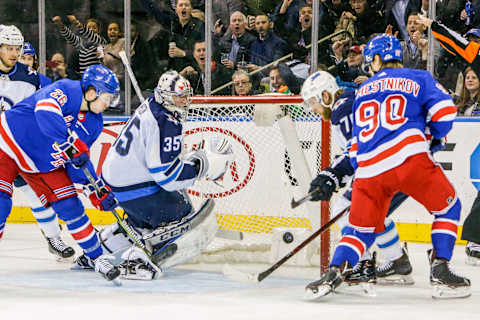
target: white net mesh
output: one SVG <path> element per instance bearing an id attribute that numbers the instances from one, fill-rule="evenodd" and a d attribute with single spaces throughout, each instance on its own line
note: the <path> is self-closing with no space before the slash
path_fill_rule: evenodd
<path id="1" fill-rule="evenodd" d="M 318 228 L 321 211 L 319 203 L 310 203 L 291 210 L 290 203 L 293 196 L 296 200 L 305 195 L 306 186 L 302 186 L 291 160 L 278 123 L 274 118 L 280 118 L 288 114 L 293 120 L 299 143 L 307 161 L 310 177 L 314 177 L 321 170 L 322 152 L 327 152 L 329 158 L 329 150 L 325 150 L 325 140 L 322 146 L 322 130 L 321 119 L 312 113 L 303 111 L 300 98 L 293 96 L 240 97 L 195 98 L 184 126 L 184 150 L 190 150 L 199 146 L 203 139 L 209 139 L 214 135 L 227 138 L 232 145 L 235 159 L 222 180 L 217 184 L 210 181 L 199 181 L 188 192 L 196 208 L 204 198 L 212 198 L 216 199 L 215 210 L 220 230 L 225 230 L 224 235 L 230 236 L 242 232 L 244 240 L 234 241 L 218 238 L 208 249 L 201 259 L 206 262 L 218 262 L 222 260 L 229 262 L 271 262 L 271 249 L 275 228 L 296 228 L 312 230 Z M 313 257 L 313 264 L 319 264 L 320 258 Z M 318 221 L 312 223 L 312 217 Z M 266 115 L 261 112 L 267 110 Z"/>

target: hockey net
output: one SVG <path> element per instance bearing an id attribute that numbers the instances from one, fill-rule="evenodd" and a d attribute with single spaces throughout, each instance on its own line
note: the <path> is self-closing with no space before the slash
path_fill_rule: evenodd
<path id="1" fill-rule="evenodd" d="M 324 167 L 330 165 L 330 125 L 315 114 L 305 111 L 300 97 L 283 95 L 263 95 L 243 97 L 194 97 L 184 128 L 184 150 L 195 149 L 203 140 L 209 139 L 214 135 L 226 138 L 232 143 L 235 159 L 222 180 L 217 183 L 209 181 L 200 181 L 187 191 L 196 208 L 204 198 L 215 198 L 215 211 L 220 231 L 219 235 L 199 260 L 203 262 L 238 262 L 271 263 L 297 245 L 329 220 L 329 203 L 309 202 L 295 209 L 291 209 L 291 198 L 299 199 L 307 193 L 310 181 Z M 328 230 L 306 250 L 301 260 L 292 259 L 293 265 L 327 266 L 334 237 Z"/>

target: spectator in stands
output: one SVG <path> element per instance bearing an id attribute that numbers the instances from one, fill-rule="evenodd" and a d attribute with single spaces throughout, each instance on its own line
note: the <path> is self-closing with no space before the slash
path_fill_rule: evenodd
<path id="1" fill-rule="evenodd" d="M 232 78 L 234 89 L 234 94 L 238 96 L 245 96 L 257 94 L 257 93 L 253 88 L 253 86 L 249 76 L 248 73 L 243 70 L 238 70 L 233 74 Z"/>
<path id="2" fill-rule="evenodd" d="M 131 27 L 131 47 L 130 45 L 131 62 L 132 68 L 135 74 L 140 87 L 142 90 L 149 89 L 153 89 L 156 85 L 153 66 L 154 66 L 154 60 L 152 55 L 152 51 L 150 46 L 144 39 L 137 28 L 137 24 L 132 22 Z"/>
<path id="3" fill-rule="evenodd" d="M 246 13 L 247 7 L 244 0 L 212 0 L 213 21 L 215 21 L 215 27 L 214 29 L 218 37 L 223 36 L 228 29 L 231 15 L 235 12 L 241 12 Z"/>
<path id="4" fill-rule="evenodd" d="M 405 68 L 422 69 L 426 69 L 427 65 L 428 49 L 428 40 L 424 37 L 424 33 L 425 29 L 423 25 L 417 24 L 418 12 L 411 12 L 408 18 L 407 23 L 408 37 L 406 41 L 401 41 L 402 46 L 403 50 L 403 64 Z"/>
<path id="5" fill-rule="evenodd" d="M 120 57 L 119 52 L 124 50 L 125 40 L 122 36 L 119 23 L 115 22 L 109 22 L 107 29 L 107 34 L 109 42 L 103 48 L 103 59 L 102 57 L 103 64 L 113 71 L 118 78 L 121 84 L 121 87 L 123 87 L 124 77 L 124 66 L 122 62 Z"/>
<path id="6" fill-rule="evenodd" d="M 98 47 L 106 44 L 107 42 L 103 37 L 99 35 L 100 29 L 100 23 L 95 19 L 88 19 L 86 25 L 82 24 L 74 15 L 68 15 L 67 18 L 78 30 L 78 36 L 68 27 L 63 24 L 62 19 L 58 16 L 53 17 L 52 20 L 58 27 L 61 35 L 65 38 L 68 43 L 72 45 L 78 50 L 78 54 L 76 55 L 77 61 L 76 59 L 77 65 L 70 66 L 71 73 L 68 75 L 73 79 L 79 79 L 86 68 L 91 65 L 100 63 L 100 62 L 97 52 Z"/>
<path id="7" fill-rule="evenodd" d="M 54 82 L 68 77 L 66 67 L 65 58 L 62 53 L 58 52 L 54 53 L 49 61 L 46 61 L 46 68 L 47 66 L 46 72 L 48 77 Z"/>
<path id="8" fill-rule="evenodd" d="M 284 0 L 278 4 L 274 11 L 275 21 L 275 30 L 278 35 L 284 39 L 286 39 L 289 33 L 298 29 L 299 21 L 299 12 L 302 6 L 304 6 L 307 4 L 311 5 L 313 1 L 309 0 Z"/>
<path id="9" fill-rule="evenodd" d="M 309 59 L 310 49 L 305 48 L 311 43 L 312 23 L 312 15 L 313 13 L 311 5 L 303 5 L 299 11 L 299 17 L 300 27 L 297 29 L 289 33 L 287 42 L 290 47 L 289 51 L 293 52 L 294 57 L 309 64 Z M 329 66 L 333 64 L 334 62 L 331 56 L 331 52 L 329 46 L 330 42 L 326 41 L 318 45 L 318 63 Z M 320 39 L 328 34 L 326 30 L 320 26 L 319 35 Z"/>
<path id="10" fill-rule="evenodd" d="M 242 13 L 237 11 L 232 14 L 230 18 L 230 29 L 232 30 L 232 34 L 227 33 L 220 39 L 216 37 L 215 42 L 219 44 L 216 50 L 216 61 L 221 63 L 226 68 L 231 70 L 236 69 L 240 66 L 241 69 L 246 69 L 247 65 L 250 60 L 250 52 L 252 44 L 256 39 L 253 35 L 246 31 L 246 16 Z"/>
<path id="11" fill-rule="evenodd" d="M 199 19 L 192 17 L 192 8 L 190 0 L 176 0 L 175 12 L 166 11 L 157 5 L 151 0 L 142 0 L 142 4 L 146 11 L 152 14 L 158 22 L 171 32 L 168 41 L 170 45 L 168 51 L 169 58 L 168 68 L 180 71 L 190 64 L 191 51 L 195 42 L 204 39 L 204 23 Z"/>
<path id="12" fill-rule="evenodd" d="M 272 67 L 269 73 L 269 81 L 268 86 L 265 86 L 264 93 L 274 93 L 295 94 L 299 94 L 301 87 L 301 81 L 297 78 L 286 64 L 281 63 L 276 66 Z"/>
<path id="13" fill-rule="evenodd" d="M 368 76 L 362 68 L 362 49 L 359 45 L 355 45 L 350 47 L 347 51 L 346 59 L 341 60 L 330 72 L 332 75 L 337 76 L 337 81 L 340 86 L 346 89 L 356 89 L 364 82 L 368 79 Z M 341 53 L 343 49 L 343 44 L 346 42 L 341 40 L 334 43 L 332 47 L 334 50 L 337 62 L 342 56 Z"/>
<path id="14" fill-rule="evenodd" d="M 256 16 L 262 14 L 262 13 L 273 14 L 275 8 L 279 2 L 279 0 L 245 0 L 246 4 L 247 12 L 250 15 Z"/>
<path id="15" fill-rule="evenodd" d="M 259 69 L 259 67 L 274 61 L 286 55 L 288 50 L 287 43 L 275 34 L 272 29 L 272 23 L 266 13 L 255 16 L 255 29 L 257 33 L 257 37 L 251 46 L 251 54 L 250 63 L 247 67 L 249 72 Z M 264 75 L 268 75 L 266 71 Z"/>
<path id="16" fill-rule="evenodd" d="M 192 87 L 194 94 L 200 95 L 204 95 L 205 73 L 205 69 L 206 47 L 205 41 L 198 41 L 194 44 L 193 55 L 194 61 L 191 65 L 184 68 L 184 69 L 179 73 L 189 81 Z M 212 90 L 227 82 L 228 82 L 228 75 L 222 74 L 222 70 L 226 70 L 223 68 L 219 68 L 214 60 L 212 63 L 212 73 L 211 75 L 212 79 L 211 86 Z M 222 95 L 228 95 L 229 93 L 227 88 L 226 90 L 216 93 Z"/>
<path id="17" fill-rule="evenodd" d="M 463 74 L 464 81 L 463 84 L 460 97 L 457 98 L 456 103 L 458 107 L 458 116 L 480 116 L 480 84 L 479 77 L 471 67 L 467 67 Z"/>
<path id="18" fill-rule="evenodd" d="M 38 71 L 39 67 L 38 58 L 35 50 L 33 46 L 30 42 L 24 42 L 22 55 L 19 60 L 19 62 L 26 65 L 31 67 L 33 70 Z M 51 79 L 45 75 L 39 73 L 40 80 L 40 84 L 42 88 L 52 83 Z"/>
<path id="19" fill-rule="evenodd" d="M 397 38 L 400 40 L 405 40 L 405 41 L 409 38 L 409 34 L 407 30 L 407 23 L 408 17 L 411 12 L 411 8 L 420 6 L 421 2 L 420 0 L 385 0 L 384 3 L 384 10 L 383 8 L 386 24 L 393 26 L 393 33 L 398 32 Z M 416 9 L 415 12 L 419 11 L 419 9 Z"/>
<path id="20" fill-rule="evenodd" d="M 350 4 L 353 12 L 345 11 L 343 12 L 339 23 L 340 25 L 349 24 L 353 24 L 354 34 L 354 41 L 358 43 L 366 43 L 369 38 L 372 34 L 382 32 L 385 28 L 385 24 L 383 19 L 375 9 L 375 8 L 368 5 L 367 0 L 350 0 Z"/>

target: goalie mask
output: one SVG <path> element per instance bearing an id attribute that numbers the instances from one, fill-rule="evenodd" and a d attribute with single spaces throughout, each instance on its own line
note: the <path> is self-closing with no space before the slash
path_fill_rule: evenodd
<path id="1" fill-rule="evenodd" d="M 162 104 L 167 109 L 172 112 L 177 112 L 184 119 L 189 106 L 192 94 L 192 90 L 189 82 L 176 71 L 168 71 L 161 76 L 158 82 L 157 86 L 154 90 L 155 99 L 157 103 Z"/>
<path id="2" fill-rule="evenodd" d="M 307 78 L 304 83 L 301 91 L 301 95 L 307 108 L 317 113 L 320 113 L 315 108 L 311 108 L 321 103 L 321 107 L 328 109 L 322 112 L 320 112 L 324 118 L 329 118 L 325 113 L 331 112 L 331 108 L 335 100 L 335 95 L 340 89 L 337 84 L 335 79 L 332 75 L 327 72 L 323 71 L 319 71 L 314 73 Z"/>

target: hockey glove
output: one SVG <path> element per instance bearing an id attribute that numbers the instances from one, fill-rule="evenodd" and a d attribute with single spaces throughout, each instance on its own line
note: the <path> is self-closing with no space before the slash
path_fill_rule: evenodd
<path id="1" fill-rule="evenodd" d="M 440 151 L 446 149 L 446 138 L 442 138 L 438 139 L 434 138 L 431 141 L 430 146 L 430 150 L 432 154 L 438 151 Z"/>
<path id="2" fill-rule="evenodd" d="M 58 148 L 63 158 L 70 161 L 74 167 L 78 169 L 81 168 L 87 164 L 89 160 L 88 147 L 78 136 L 75 132 L 70 131 L 70 134 L 67 139 L 64 143 L 58 145 Z"/>
<path id="3" fill-rule="evenodd" d="M 324 171 L 320 172 L 320 174 L 312 181 L 310 186 L 309 193 L 313 192 L 311 201 L 327 201 L 331 199 L 333 192 L 339 187 L 339 182 L 338 178 L 335 174 L 330 168 L 326 168 Z"/>
<path id="4" fill-rule="evenodd" d="M 93 206 L 98 209 L 102 211 L 112 211 L 118 204 L 118 202 L 110 188 L 99 178 L 95 183 L 98 186 L 99 192 L 96 191 L 96 187 L 91 184 L 85 185 L 83 191 L 85 195 L 89 198 Z"/>

